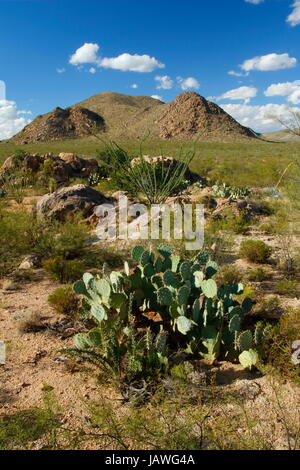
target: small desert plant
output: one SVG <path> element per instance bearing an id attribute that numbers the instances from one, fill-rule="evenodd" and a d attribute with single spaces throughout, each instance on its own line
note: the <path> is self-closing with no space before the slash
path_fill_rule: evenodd
<path id="1" fill-rule="evenodd" d="M 78 315 L 80 306 L 80 298 L 73 292 L 72 286 L 68 285 L 63 287 L 57 288 L 53 293 L 49 295 L 48 300 L 49 305 L 55 309 L 58 313 L 75 319 Z"/>
<path id="2" fill-rule="evenodd" d="M 66 283 L 74 281 L 81 275 L 84 270 L 84 265 L 81 261 L 73 260 L 66 260 L 61 256 L 57 256 L 44 261 L 43 266 L 46 272 L 52 276 L 55 279 L 62 283 Z"/>
<path id="3" fill-rule="evenodd" d="M 25 311 L 20 313 L 20 315 L 17 319 L 18 325 L 18 329 L 19 333 L 31 333 L 39 331 L 42 327 L 42 323 L 41 316 L 38 312 Z"/>
<path id="4" fill-rule="evenodd" d="M 251 282 L 262 282 L 270 278 L 271 277 L 269 273 L 267 271 L 260 267 L 253 269 L 248 272 L 248 280 Z"/>
<path id="5" fill-rule="evenodd" d="M 112 169 L 113 179 L 118 183 L 119 189 L 124 189 L 135 194 L 142 193 L 149 204 L 161 204 L 170 196 L 186 187 L 185 182 L 185 175 L 189 165 L 194 157 L 194 150 L 184 152 L 181 150 L 177 161 L 168 163 L 162 158 L 155 161 L 151 162 L 145 157 L 141 153 L 139 157 L 133 160 L 131 156 L 123 149 L 118 145 L 114 143 L 110 143 L 102 154 L 102 161 L 104 157 L 107 163 Z"/>
<path id="6" fill-rule="evenodd" d="M 241 244 L 239 252 L 240 257 L 245 259 L 250 262 L 257 263 L 266 263 L 270 257 L 272 253 L 272 248 L 266 244 L 262 241 L 252 240 L 244 240 Z"/>
<path id="7" fill-rule="evenodd" d="M 86 224 L 80 223 L 79 216 L 68 217 L 64 223 L 56 221 L 47 222 L 43 221 L 37 223 L 34 236 L 35 237 L 33 251 L 42 258 L 44 258 L 46 253 L 48 257 L 53 256 L 61 256 L 65 258 L 71 258 L 79 255 L 84 247 L 88 232 L 88 228 Z"/>
<path id="8" fill-rule="evenodd" d="M 298 286 L 298 282 L 295 280 L 290 280 L 282 280 L 277 282 L 276 285 L 276 290 L 279 295 L 287 296 L 288 297 L 297 297 L 299 293 Z"/>
<path id="9" fill-rule="evenodd" d="M 263 315 L 269 316 L 273 316 L 273 315 L 278 313 L 278 312 L 281 308 L 281 302 L 279 297 L 275 295 L 267 297 L 263 298 L 257 305 L 255 309 Z"/>
<path id="10" fill-rule="evenodd" d="M 221 284 L 226 285 L 231 284 L 238 283 L 242 282 L 244 275 L 243 271 L 237 267 L 233 265 L 224 265 L 220 270 L 217 275 L 217 279 L 220 283 Z"/>
<path id="11" fill-rule="evenodd" d="M 280 317 L 279 322 L 272 331 L 271 342 L 266 351 L 267 357 L 267 363 L 272 365 L 275 373 L 294 380 L 299 384 L 300 382 L 300 372 L 298 360 L 293 360 L 293 355 L 297 358 L 297 348 L 292 347 L 296 345 L 300 337 L 300 310 L 290 308 L 287 313 L 284 314 Z M 300 359 L 300 354 L 298 356 Z"/>
<path id="12" fill-rule="evenodd" d="M 218 182 L 212 187 L 214 196 L 220 198 L 240 199 L 244 199 L 248 197 L 250 195 L 250 191 L 247 187 L 241 188 L 235 188 L 230 186 L 225 183 L 219 184 Z"/>

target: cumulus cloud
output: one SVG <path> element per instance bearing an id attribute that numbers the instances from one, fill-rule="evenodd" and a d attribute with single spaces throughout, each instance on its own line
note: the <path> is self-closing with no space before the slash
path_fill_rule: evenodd
<path id="1" fill-rule="evenodd" d="M 127 53 L 124 53 L 114 58 L 103 58 L 100 62 L 100 66 L 105 68 L 109 68 L 122 71 L 131 71 L 144 73 L 147 72 L 151 72 L 158 68 L 162 68 L 166 67 L 155 58 L 148 55 L 140 55 L 136 54 L 132 55 Z"/>
<path id="2" fill-rule="evenodd" d="M 245 60 L 241 66 L 242 71 L 249 72 L 253 70 L 260 71 L 274 71 L 284 69 L 294 68 L 297 64 L 297 59 L 289 56 L 290 55 L 286 53 L 282 54 L 273 53 L 262 56 L 258 56 L 251 59 Z"/>
<path id="3" fill-rule="evenodd" d="M 5 100 L 6 96 L 6 86 L 4 81 L 0 80 L 0 101 L 3 100 Z"/>
<path id="4" fill-rule="evenodd" d="M 64 68 L 58 68 L 56 69 L 57 73 L 61 74 L 65 72 L 67 70 Z"/>
<path id="5" fill-rule="evenodd" d="M 151 97 L 157 100 L 163 101 L 161 96 L 157 95 L 151 95 Z"/>
<path id="6" fill-rule="evenodd" d="M 23 127 L 28 124 L 31 120 L 24 116 L 32 113 L 29 111 L 18 111 L 16 103 L 14 101 L 0 100 L 0 140 L 8 139 L 14 135 L 18 132 L 22 130 Z"/>
<path id="7" fill-rule="evenodd" d="M 186 91 L 189 89 L 198 89 L 200 88 L 200 84 L 196 78 L 192 77 L 185 78 L 179 77 L 177 77 L 177 81 L 180 86 L 182 90 Z"/>
<path id="8" fill-rule="evenodd" d="M 258 132 L 266 132 L 278 129 L 279 125 L 271 118 L 274 116 L 280 117 L 284 122 L 290 119 L 290 111 L 300 112 L 300 108 L 291 108 L 286 105 L 274 104 L 270 104 L 259 106 L 255 106 L 244 104 L 221 104 L 220 106 L 229 114 L 235 118 L 239 122 L 243 125 L 251 128 Z"/>
<path id="9" fill-rule="evenodd" d="M 174 83 L 172 79 L 168 76 L 167 75 L 163 76 L 156 76 L 154 80 L 158 82 L 156 88 L 159 89 L 170 89 L 172 88 Z"/>
<path id="10" fill-rule="evenodd" d="M 101 58 L 98 54 L 100 47 L 97 43 L 86 43 L 76 50 L 74 54 L 72 54 L 69 60 L 69 64 L 79 67 L 85 64 L 93 64 L 99 67 L 108 68 L 123 71 L 131 71 L 144 73 L 153 71 L 158 68 L 165 68 L 164 64 L 158 61 L 155 57 L 151 57 L 146 54 L 143 55 L 123 53 L 116 57 L 110 58 Z"/>
<path id="11" fill-rule="evenodd" d="M 223 94 L 216 99 L 219 100 L 228 99 L 233 100 L 244 100 L 245 104 L 249 103 L 251 99 L 257 96 L 257 88 L 253 87 L 246 86 L 243 86 L 238 88 L 229 91 Z"/>
<path id="12" fill-rule="evenodd" d="M 135 83 L 131 85 L 131 88 L 136 89 L 138 88 L 138 85 Z"/>
<path id="13" fill-rule="evenodd" d="M 300 104 L 300 80 L 295 80 L 297 81 L 291 82 L 279 83 L 270 85 L 264 92 L 265 96 L 269 97 L 276 96 L 286 96 L 288 101 L 293 104 Z"/>
<path id="14" fill-rule="evenodd" d="M 74 54 L 72 54 L 69 60 L 69 63 L 76 66 L 84 64 L 98 64 L 100 59 L 98 57 L 98 52 L 100 48 L 98 44 L 94 43 L 85 43 L 85 44 L 76 50 Z"/>
<path id="15" fill-rule="evenodd" d="M 90 69 L 89 67 L 89 73 L 94 74 L 96 73 L 96 68 L 95 67 L 91 67 Z"/>
<path id="16" fill-rule="evenodd" d="M 292 13 L 288 16 L 286 21 L 293 27 L 294 27 L 300 24 L 300 1 L 298 0 L 292 4 L 292 9 L 293 7 Z"/>

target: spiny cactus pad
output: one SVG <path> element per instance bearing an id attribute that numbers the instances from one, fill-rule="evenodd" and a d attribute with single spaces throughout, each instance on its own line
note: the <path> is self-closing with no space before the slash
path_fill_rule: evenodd
<path id="1" fill-rule="evenodd" d="M 165 258 L 167 258 L 171 256 L 173 252 L 173 248 L 169 245 L 165 244 L 161 244 L 158 249 L 159 253 Z"/>
<path id="2" fill-rule="evenodd" d="M 132 257 L 134 261 L 139 262 L 142 255 L 145 250 L 143 246 L 135 246 L 132 251 Z"/>
<path id="3" fill-rule="evenodd" d="M 172 302 L 172 294 L 170 290 L 166 287 L 163 287 L 158 290 L 158 294 L 157 295 L 158 301 L 161 305 L 170 306 Z"/>

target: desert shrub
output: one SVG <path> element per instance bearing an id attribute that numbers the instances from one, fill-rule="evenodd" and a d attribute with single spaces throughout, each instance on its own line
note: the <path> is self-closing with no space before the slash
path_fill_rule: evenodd
<path id="1" fill-rule="evenodd" d="M 37 222 L 35 233 L 34 245 L 32 251 L 41 258 L 54 256 L 61 256 L 65 258 L 71 258 L 79 255 L 84 247 L 88 232 L 88 228 L 86 224 L 80 222 L 80 216 L 73 216 L 68 218 L 64 223 L 57 221 L 43 221 Z"/>
<path id="2" fill-rule="evenodd" d="M 63 287 L 57 288 L 53 293 L 48 296 L 48 302 L 52 308 L 54 308 L 58 313 L 75 319 L 78 314 L 80 306 L 80 299 L 74 292 L 71 286 L 69 285 Z"/>
<path id="3" fill-rule="evenodd" d="M 257 305 L 256 308 L 262 315 L 271 316 L 275 314 L 277 314 L 281 307 L 281 302 L 279 297 L 275 295 L 267 297 L 266 297 L 261 300 L 260 301 Z"/>
<path id="4" fill-rule="evenodd" d="M 219 282 L 224 285 L 232 284 L 242 282 L 244 275 L 243 271 L 237 267 L 233 265 L 226 265 L 221 268 L 216 277 Z"/>
<path id="5" fill-rule="evenodd" d="M 84 270 L 84 265 L 81 261 L 73 260 L 66 260 L 61 256 L 57 256 L 44 261 L 43 266 L 46 272 L 52 277 L 62 283 L 66 283 L 74 281 L 81 275 Z"/>
<path id="6" fill-rule="evenodd" d="M 239 252 L 240 257 L 245 259 L 250 262 L 259 263 L 266 263 L 270 257 L 272 253 L 272 248 L 266 244 L 262 241 L 252 240 L 244 240 L 241 244 Z"/>
<path id="7" fill-rule="evenodd" d="M 253 221 L 252 220 L 248 213 L 244 211 L 238 214 L 229 207 L 223 211 L 218 219 L 213 222 L 217 225 L 219 230 L 226 232 L 231 232 L 237 234 L 247 234 L 250 226 Z"/>
<path id="8" fill-rule="evenodd" d="M 248 280 L 251 282 L 262 282 L 270 278 L 270 274 L 267 271 L 260 267 L 253 269 L 248 272 Z"/>
<path id="9" fill-rule="evenodd" d="M 24 254 L 30 252 L 33 240 L 32 228 L 35 223 L 32 215 L 23 211 L 9 211 L 3 210 L 0 214 L 0 274 L 4 274 L 16 265 Z"/>
<path id="10" fill-rule="evenodd" d="M 32 333 L 40 331 L 42 327 L 42 321 L 41 316 L 38 312 L 24 311 L 21 315 L 17 320 L 17 324 L 19 333 L 23 334 L 24 333 Z"/>
<path id="11" fill-rule="evenodd" d="M 136 195 L 141 193 L 150 204 L 158 204 L 162 203 L 170 196 L 186 187 L 185 174 L 188 167 L 194 156 L 194 150 L 184 152 L 181 148 L 177 162 L 172 165 L 166 165 L 164 161 L 158 161 L 155 163 L 149 163 L 141 153 L 138 160 L 132 165 L 132 157 L 123 149 L 115 143 L 110 143 L 101 154 L 101 157 L 110 168 L 111 172 L 111 177 L 115 182 L 118 189 L 122 189 Z"/>
<path id="12" fill-rule="evenodd" d="M 215 199 L 212 195 L 206 195 L 202 197 L 197 201 L 199 204 L 203 204 L 205 208 L 212 210 L 216 208 L 217 207 L 217 203 Z"/>
<path id="13" fill-rule="evenodd" d="M 46 408 L 32 408 L 30 409 L 21 411 L 17 411 L 8 415 L 0 414 L 0 450 L 32 450 L 37 441 L 43 439 L 46 447 L 51 448 L 54 443 L 52 439 L 60 425 L 59 418 L 54 409 Z"/>
<path id="14" fill-rule="evenodd" d="M 295 280 L 290 280 L 282 280 L 277 282 L 276 285 L 276 290 L 279 295 L 283 295 L 289 297 L 297 297 L 299 293 L 298 286 L 298 282 Z"/>
<path id="15" fill-rule="evenodd" d="M 14 211 L 5 210 L 0 208 L 0 274 L 5 274 L 14 268 L 20 262 L 22 257 L 27 254 L 35 254 L 38 258 L 42 260 L 46 257 L 62 256 L 66 258 L 73 257 L 79 255 L 84 247 L 88 232 L 88 228 L 86 224 L 81 224 L 79 216 L 68 218 L 65 223 L 54 221 L 47 221 L 37 220 L 33 214 L 18 210 Z"/>
<path id="16" fill-rule="evenodd" d="M 22 164 L 23 163 L 26 156 L 27 155 L 25 151 L 21 149 L 17 149 L 12 157 L 12 162 L 15 167 L 19 168 Z"/>
<path id="17" fill-rule="evenodd" d="M 278 323 L 274 328 L 272 332 L 271 342 L 266 352 L 267 356 L 267 363 L 273 366 L 274 373 L 282 377 L 290 378 L 300 384 L 300 375 L 299 362 L 297 365 L 297 359 L 300 359 L 300 350 L 297 357 L 297 347 L 294 347 L 296 342 L 298 342 L 300 337 L 300 310 L 290 308 L 287 313 L 283 314 L 280 318 Z"/>

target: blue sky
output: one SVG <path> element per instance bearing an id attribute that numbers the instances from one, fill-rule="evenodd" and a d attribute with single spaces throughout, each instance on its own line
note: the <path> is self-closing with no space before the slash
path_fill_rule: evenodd
<path id="1" fill-rule="evenodd" d="M 97 93 L 111 91 L 135 95 L 159 96 L 166 103 L 185 90 L 193 90 L 216 102 L 241 122 L 259 131 L 272 130 L 277 127 L 267 116 L 275 113 L 284 114 L 287 106 L 298 107 L 300 103 L 300 0 L 188 0 L 184 2 L 175 0 L 105 0 L 0 0 L 0 79 L 6 83 L 6 100 L 0 101 L 0 139 L 9 137 L 37 115 L 47 112 L 57 106 L 66 107 Z"/>

